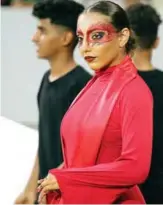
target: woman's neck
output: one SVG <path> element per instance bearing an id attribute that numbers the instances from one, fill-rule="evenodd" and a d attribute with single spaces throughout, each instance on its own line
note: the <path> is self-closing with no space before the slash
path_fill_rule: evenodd
<path id="1" fill-rule="evenodd" d="M 112 67 L 117 65 L 121 63 L 127 55 L 124 53 L 119 53 L 112 61 L 109 65 L 109 67 Z"/>

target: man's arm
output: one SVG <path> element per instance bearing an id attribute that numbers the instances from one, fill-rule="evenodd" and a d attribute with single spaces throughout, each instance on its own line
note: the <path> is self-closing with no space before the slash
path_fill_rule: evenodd
<path id="1" fill-rule="evenodd" d="M 35 162 L 32 170 L 31 175 L 29 179 L 25 188 L 25 191 L 36 191 L 38 178 L 39 176 L 39 163 L 38 152 L 35 159 Z"/>

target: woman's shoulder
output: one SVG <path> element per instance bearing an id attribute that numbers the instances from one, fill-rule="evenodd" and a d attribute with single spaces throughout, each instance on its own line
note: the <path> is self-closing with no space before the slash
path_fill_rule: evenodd
<path id="1" fill-rule="evenodd" d="M 148 86 L 144 81 L 139 75 L 135 75 L 137 76 L 133 79 L 125 86 L 124 87 L 120 95 L 120 100 L 126 103 L 139 104 L 151 102 L 153 99 L 153 97 L 151 92 Z"/>

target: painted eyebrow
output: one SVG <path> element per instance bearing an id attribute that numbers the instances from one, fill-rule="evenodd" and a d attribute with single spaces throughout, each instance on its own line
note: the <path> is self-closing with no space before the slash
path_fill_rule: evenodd
<path id="1" fill-rule="evenodd" d="M 112 23 L 103 23 L 99 22 L 99 23 L 94 24 L 91 26 L 90 27 L 87 32 L 87 33 L 91 34 L 90 33 L 96 30 L 107 30 L 105 31 L 109 30 L 112 30 L 112 32 L 116 32 L 116 31 L 112 25 L 110 24 Z"/>
<path id="2" fill-rule="evenodd" d="M 95 24 L 91 25 L 87 32 L 91 32 L 95 30 L 101 30 L 102 28 L 102 23 L 100 24 L 96 23 L 98 24 Z M 77 34 L 79 34 L 83 35 L 83 33 L 81 29 L 77 29 Z M 103 29 L 104 29 L 104 28 L 103 27 Z"/>
<path id="3" fill-rule="evenodd" d="M 87 35 L 88 35 L 92 32 L 96 30 L 107 30 L 105 31 L 110 30 L 114 33 L 116 33 L 116 31 L 112 25 L 111 23 L 105 23 L 99 22 L 95 24 L 93 24 L 89 27 L 87 31 Z M 77 29 L 77 30 L 76 34 L 79 35 L 84 35 L 81 29 Z"/>
<path id="4" fill-rule="evenodd" d="M 77 30 L 76 34 L 79 35 L 83 35 L 83 33 L 81 29 L 77 29 Z"/>

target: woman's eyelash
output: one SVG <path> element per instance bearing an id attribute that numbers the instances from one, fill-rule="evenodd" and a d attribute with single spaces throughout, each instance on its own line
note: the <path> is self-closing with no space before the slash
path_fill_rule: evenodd
<path id="1" fill-rule="evenodd" d="M 78 36 L 77 39 L 78 37 L 78 42 L 80 42 L 84 39 L 82 37 Z"/>
<path id="2" fill-rule="evenodd" d="M 105 33 L 103 32 L 98 32 L 94 34 L 92 34 L 92 39 L 99 39 L 103 37 Z"/>

